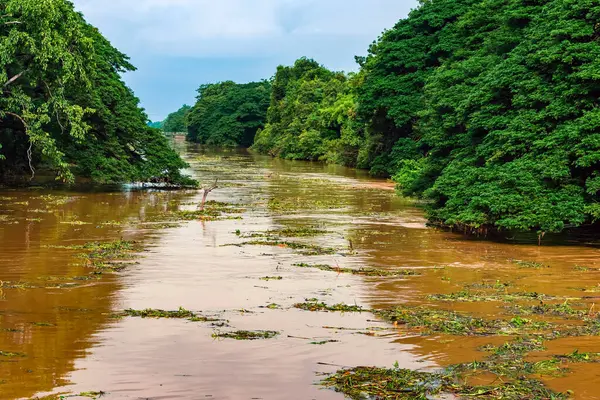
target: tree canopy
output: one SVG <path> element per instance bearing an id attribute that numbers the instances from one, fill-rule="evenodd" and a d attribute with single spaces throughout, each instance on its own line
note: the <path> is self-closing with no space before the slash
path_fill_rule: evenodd
<path id="1" fill-rule="evenodd" d="M 371 45 L 367 57 L 356 57 L 361 71 L 351 75 L 330 71 L 313 60 L 302 58 L 292 66 L 279 66 L 274 78 L 265 128 L 257 132 L 253 149 L 283 158 L 327 161 L 369 169 L 373 175 L 393 176 L 401 193 L 427 199 L 430 220 L 445 226 L 455 226 L 468 231 L 489 230 L 536 230 L 540 232 L 554 232 L 600 220 L 600 148 L 598 100 L 600 93 L 600 76 L 597 72 L 600 52 L 600 5 L 597 1 L 555 0 L 427 0 Z"/>
<path id="2" fill-rule="evenodd" d="M 0 0 L 0 85 L 2 89 L 0 100 L 0 179 L 6 182 L 27 172 L 33 175 L 37 169 L 51 170 L 63 181 L 72 182 L 76 174 L 103 183 L 157 179 L 174 182 L 190 182 L 178 172 L 186 165 L 170 147 L 165 137 L 158 131 L 147 126 L 147 117 L 139 105 L 139 101 L 121 79 L 120 73 L 134 70 L 127 57 L 116 49 L 93 27 L 85 22 L 81 14 L 74 11 L 72 3 L 65 0 Z"/>
<path id="3" fill-rule="evenodd" d="M 183 105 L 179 110 L 173 113 L 169 114 L 163 122 L 161 127 L 164 132 L 171 133 L 178 133 L 187 132 L 187 115 L 190 111 L 191 107 L 187 105 Z"/>
<path id="4" fill-rule="evenodd" d="M 231 81 L 202 85 L 198 90 L 197 102 L 187 115 L 188 133 L 188 140 L 208 145 L 233 147 L 240 146 L 248 147 L 253 143 L 256 132 L 264 126 L 272 86 L 266 81 L 243 84 L 237 84 Z"/>

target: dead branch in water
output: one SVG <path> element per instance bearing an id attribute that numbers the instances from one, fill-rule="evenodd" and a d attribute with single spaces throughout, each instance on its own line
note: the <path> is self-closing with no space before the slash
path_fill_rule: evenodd
<path id="1" fill-rule="evenodd" d="M 209 194 L 214 190 L 218 188 L 218 179 L 216 179 L 214 184 L 210 187 L 204 187 L 203 190 L 203 196 L 202 201 L 199 207 L 199 211 L 204 211 L 206 202 Z"/>

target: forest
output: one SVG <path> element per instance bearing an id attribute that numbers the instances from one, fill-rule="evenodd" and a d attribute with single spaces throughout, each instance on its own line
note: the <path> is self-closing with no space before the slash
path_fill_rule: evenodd
<path id="1" fill-rule="evenodd" d="M 316 160 L 367 169 L 375 176 L 393 177 L 401 194 L 425 200 L 431 223 L 474 233 L 493 231 L 535 231 L 542 234 L 595 223 L 600 217 L 600 146 L 598 98 L 600 94 L 600 5 L 597 1 L 565 0 L 433 0 L 423 1 L 410 15 L 382 34 L 369 48 L 367 57 L 356 57 L 359 72 L 348 74 L 329 70 L 312 59 L 301 58 L 292 66 L 279 66 L 270 82 L 239 85 L 229 82 L 200 87 L 198 101 L 188 115 L 188 140 L 206 144 L 247 146 L 254 131 L 253 151 L 287 159 Z M 270 86 L 268 101 L 263 92 Z"/>
<path id="2" fill-rule="evenodd" d="M 37 176 L 49 176 L 63 182 L 72 183 L 77 178 L 97 183 L 116 183 L 138 181 L 156 181 L 180 185 L 195 184 L 192 180 L 182 175 L 180 170 L 187 165 L 170 146 L 162 132 L 147 125 L 148 119 L 133 92 L 124 83 L 119 74 L 135 70 L 128 57 L 115 48 L 65 0 L 0 0 L 0 85 L 2 92 L 0 99 L 0 183 L 11 184 L 28 182 Z"/>

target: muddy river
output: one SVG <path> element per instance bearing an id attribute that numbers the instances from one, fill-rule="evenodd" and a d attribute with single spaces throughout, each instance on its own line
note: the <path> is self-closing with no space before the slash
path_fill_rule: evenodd
<path id="1" fill-rule="evenodd" d="M 506 334 L 482 336 L 420 333 L 383 321 L 371 312 L 313 312 L 293 307 L 299 303 L 343 304 L 378 310 L 405 304 L 465 312 L 480 318 L 509 318 L 507 306 L 532 303 L 505 297 L 476 298 L 468 288 L 501 286 L 504 294 L 538 293 L 592 313 L 600 296 L 600 250 L 591 246 L 516 244 L 476 240 L 426 227 L 421 208 L 410 201 L 396 196 L 390 183 L 369 178 L 366 172 L 315 163 L 282 161 L 241 151 L 205 152 L 179 141 L 177 145 L 191 166 L 189 173 L 208 185 L 218 179 L 219 188 L 210 193 L 209 200 L 228 204 L 228 212 L 212 218 L 175 218 L 197 209 L 202 195 L 199 191 L 176 192 L 127 188 L 117 191 L 52 191 L 37 189 L 0 191 L 0 399 L 28 399 L 83 394 L 110 399 L 344 399 L 343 395 L 317 385 L 325 373 L 361 365 L 429 370 L 485 358 L 481 346 L 506 342 Z M 600 363 L 570 363 L 568 371 L 539 378 L 556 391 L 572 390 L 575 399 L 600 399 Z M 600 339 L 581 335 L 548 341 L 546 349 L 528 355 L 533 359 L 574 352 L 600 352 Z M 135 243 L 135 255 L 129 254 L 116 264 L 96 262 L 93 254 L 104 243 Z M 180 318 L 140 318 L 123 310 L 177 310 L 181 308 L 203 316 L 203 320 Z M 237 340 L 224 334 L 238 331 L 272 331 L 275 337 L 258 340 Z M 351 274 L 348 269 L 377 269 L 378 274 Z M 499 377 L 485 374 L 476 379 L 491 385 Z"/>

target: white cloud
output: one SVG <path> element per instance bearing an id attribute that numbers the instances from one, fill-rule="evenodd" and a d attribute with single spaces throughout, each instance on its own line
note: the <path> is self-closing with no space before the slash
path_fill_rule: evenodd
<path id="1" fill-rule="evenodd" d="M 126 80 L 140 97 L 153 120 L 162 119 L 168 113 L 177 109 L 185 102 L 192 103 L 198 84 L 230 79 L 241 82 L 271 77 L 279 64 L 290 64 L 300 56 L 308 56 L 335 70 L 356 70 L 354 55 L 364 55 L 369 45 L 385 29 L 391 27 L 417 5 L 417 0 L 71 0 L 91 24 L 99 28 L 114 45 L 132 57 L 132 63 L 139 68 L 138 72 L 124 75 Z"/>
<path id="2" fill-rule="evenodd" d="M 416 4 L 416 0 L 167 0 L 74 0 L 76 8 L 81 11 L 91 23 L 97 26 L 119 47 L 128 52 L 144 52 L 148 54 L 177 56 L 212 57 L 268 56 L 291 50 L 295 47 L 310 47 L 310 43 L 318 44 L 321 38 L 348 38 L 368 43 L 379 35 L 384 28 L 390 27 Z"/>

